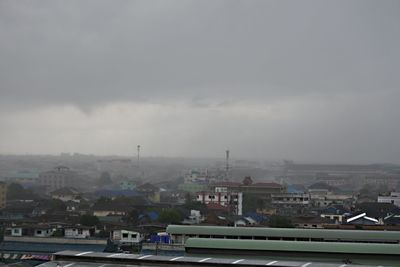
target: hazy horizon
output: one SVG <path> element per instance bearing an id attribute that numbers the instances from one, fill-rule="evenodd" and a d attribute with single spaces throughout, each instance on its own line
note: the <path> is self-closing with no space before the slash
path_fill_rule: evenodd
<path id="1" fill-rule="evenodd" d="M 400 165 L 400 163 L 392 162 L 380 162 L 358 161 L 321 161 L 317 160 L 305 161 L 289 158 L 252 158 L 230 156 L 229 160 L 231 167 L 234 167 L 234 161 L 252 161 L 272 163 L 284 163 L 284 161 L 292 161 L 296 164 L 310 164 L 347 165 L 376 165 L 374 164 L 383 165 L 387 164 L 392 165 Z M 0 156 L 7 157 L 65 157 L 63 156 L 72 157 L 77 156 L 105 158 L 111 159 L 114 158 L 131 159 L 134 164 L 137 160 L 137 154 L 126 155 L 122 154 L 88 154 L 76 152 L 68 153 L 63 152 L 56 154 L 0 154 Z M 223 155 L 217 156 L 202 157 L 198 156 L 173 156 L 151 155 L 140 156 L 141 160 L 170 160 L 207 161 L 212 161 L 221 163 L 225 164 L 227 158 Z"/>

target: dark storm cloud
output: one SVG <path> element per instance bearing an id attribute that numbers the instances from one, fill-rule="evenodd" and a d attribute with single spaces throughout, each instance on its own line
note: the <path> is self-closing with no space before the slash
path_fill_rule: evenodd
<path id="1" fill-rule="evenodd" d="M 400 1 L 191 1 L 13 1 L 1 0 L 0 8 L 0 153 L 45 153 L 74 152 L 112 154 L 132 154 L 131 148 L 141 143 L 149 155 L 186 156 L 217 156 L 229 146 L 235 156 L 310 160 L 371 162 L 378 161 L 397 162 L 400 157 L 398 100 L 400 96 L 400 52 Z"/>
<path id="2" fill-rule="evenodd" d="M 396 1 L 207 1 L 2 1 L 0 11 L 1 99 L 2 104 L 19 105 L 64 103 L 86 106 L 122 100 L 137 101 L 165 101 L 178 99 L 201 99 L 214 98 L 228 100 L 239 98 L 265 100 L 306 94 L 312 92 L 335 94 L 345 91 L 393 90 L 398 87 L 400 77 L 396 73 L 400 66 L 399 10 L 400 4 Z"/>

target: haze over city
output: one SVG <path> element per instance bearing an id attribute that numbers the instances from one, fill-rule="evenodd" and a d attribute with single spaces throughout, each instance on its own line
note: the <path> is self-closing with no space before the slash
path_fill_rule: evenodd
<path id="1" fill-rule="evenodd" d="M 237 158 L 292 159 L 296 161 L 370 163 L 379 162 L 400 163 L 400 114 L 398 106 L 400 77 L 398 73 L 400 66 L 400 1 L 114 1 L 62 1 L 0 1 L 0 154 L 58 154 L 62 152 L 75 152 L 103 155 L 134 155 L 138 144 L 142 145 L 143 156 L 191 157 L 223 157 L 226 148 Z"/>

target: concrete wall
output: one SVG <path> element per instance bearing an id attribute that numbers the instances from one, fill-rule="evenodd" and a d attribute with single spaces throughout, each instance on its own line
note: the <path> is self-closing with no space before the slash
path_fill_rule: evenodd
<path id="1" fill-rule="evenodd" d="M 4 241 L 22 242 L 43 243 L 48 243 L 69 244 L 88 244 L 103 245 L 107 244 L 107 240 L 103 239 L 82 239 L 60 238 L 56 238 L 52 237 L 48 238 L 38 237 L 22 237 L 4 236 Z"/>

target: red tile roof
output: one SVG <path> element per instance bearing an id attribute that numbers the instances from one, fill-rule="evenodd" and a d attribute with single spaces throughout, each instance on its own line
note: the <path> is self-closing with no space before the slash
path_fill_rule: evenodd
<path id="1" fill-rule="evenodd" d="M 230 208 L 221 205 L 217 203 L 209 203 L 208 205 L 207 203 L 207 208 L 208 210 L 223 211 L 228 211 L 229 209 Z"/>

